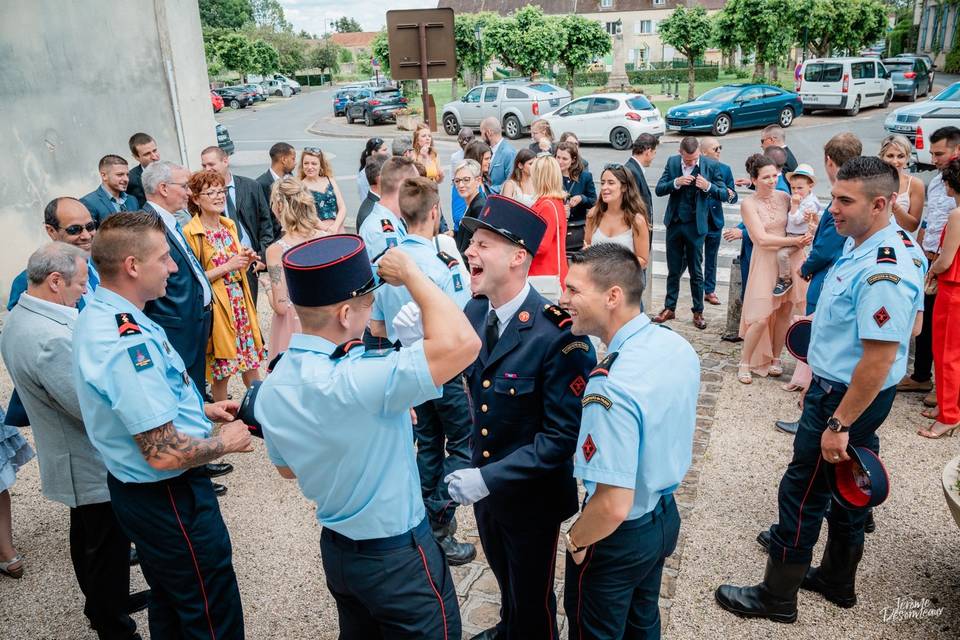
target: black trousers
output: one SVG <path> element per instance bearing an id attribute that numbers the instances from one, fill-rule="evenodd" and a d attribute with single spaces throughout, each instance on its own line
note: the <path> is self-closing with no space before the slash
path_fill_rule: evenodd
<path id="1" fill-rule="evenodd" d="M 419 526 L 401 535 L 374 540 L 354 541 L 327 528 L 322 529 L 320 544 L 322 560 L 327 586 L 336 601 L 341 640 L 407 639 L 412 640 L 459 640 L 462 633 L 460 614 L 456 590 L 444 555 L 432 534 L 428 522 L 425 518 Z"/>
<path id="2" fill-rule="evenodd" d="M 558 523 L 541 523 L 529 521 L 519 523 L 499 521 L 482 500 L 474 505 L 479 536 L 485 555 L 498 584 L 501 595 L 501 621 L 497 626 L 501 637 L 510 640 L 555 640 L 558 636 L 554 583 L 557 547 L 560 527 Z"/>
<path id="3" fill-rule="evenodd" d="M 151 589 L 149 623 L 151 640 L 238 640 L 244 637 L 243 615 L 239 591 L 232 563 L 232 548 L 210 480 L 201 469 L 192 469 L 173 479 L 151 483 L 124 483 L 108 474 L 108 485 L 114 510 L 123 530 L 136 545 L 142 571 Z"/>
<path id="4" fill-rule="evenodd" d="M 828 523 L 828 535 L 842 544 L 857 545 L 863 543 L 868 509 L 846 509 L 832 499 L 825 475 L 830 464 L 822 459 L 820 444 L 827 420 L 840 404 L 846 390 L 815 376 L 804 398 L 804 405 L 797 434 L 794 439 L 794 455 L 780 483 L 778 499 L 779 521 L 771 529 L 770 556 L 778 561 L 793 564 L 809 563 L 826 514 Z M 888 415 L 896 393 L 896 384 L 879 393 L 873 401 L 849 429 L 849 443 L 854 446 L 864 446 L 879 454 L 879 439 L 876 432 Z"/>
<path id="5" fill-rule="evenodd" d="M 722 237 L 722 230 L 710 230 L 705 237 L 704 294 L 715 293 L 716 289 L 718 255 Z"/>
<path id="6" fill-rule="evenodd" d="M 125 640 L 134 636 L 137 626 L 127 612 L 130 589 L 130 540 L 123 532 L 117 520 L 110 502 L 77 506 L 70 509 L 70 554 L 78 584 L 85 597 L 84 612 L 101 640 Z"/>
<path id="7" fill-rule="evenodd" d="M 918 382 L 926 382 L 932 379 L 933 362 L 932 345 L 933 319 L 933 311 L 936 295 L 928 295 L 924 294 L 924 310 L 921 333 L 915 338 L 914 365 L 914 370 L 911 378 Z"/>
<path id="8" fill-rule="evenodd" d="M 680 278 L 685 270 L 689 273 L 692 302 L 692 311 L 702 313 L 704 292 L 703 271 L 703 259 L 705 235 L 698 234 L 696 221 L 684 223 L 675 221 L 666 229 L 666 256 L 668 265 L 667 292 L 664 307 L 675 311 L 679 293 Z"/>
<path id="9" fill-rule="evenodd" d="M 197 386 L 202 395 L 205 391 L 206 387 L 206 348 L 212 329 L 212 310 L 208 308 L 203 312 L 198 325 L 198 339 L 204 347 L 198 349 L 198 355 L 194 361 L 190 363 L 185 362 L 189 376 Z"/>
<path id="10" fill-rule="evenodd" d="M 588 548 L 583 564 L 576 565 L 567 552 L 565 577 L 564 608 L 567 617 L 570 640 L 652 640 L 661 638 L 659 598 L 664 560 L 675 551 L 680 527 L 680 516 L 673 496 L 668 496 L 660 501 L 652 512 L 638 519 L 624 522 L 611 535 Z"/>

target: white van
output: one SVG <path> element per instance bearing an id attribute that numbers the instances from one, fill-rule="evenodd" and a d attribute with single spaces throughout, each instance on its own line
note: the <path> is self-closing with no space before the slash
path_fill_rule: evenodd
<path id="1" fill-rule="evenodd" d="M 277 73 L 273 75 L 273 79 L 287 84 L 289 85 L 294 94 L 300 93 L 302 88 L 299 82 L 291 78 L 286 77 L 282 74 Z"/>
<path id="2" fill-rule="evenodd" d="M 855 116 L 863 107 L 874 106 L 887 107 L 893 96 L 893 84 L 890 74 L 881 61 L 873 58 L 855 57 L 837 58 L 815 58 L 804 61 L 797 75 L 795 91 L 799 94 L 805 114 L 818 110 L 844 110 L 848 115 Z"/>

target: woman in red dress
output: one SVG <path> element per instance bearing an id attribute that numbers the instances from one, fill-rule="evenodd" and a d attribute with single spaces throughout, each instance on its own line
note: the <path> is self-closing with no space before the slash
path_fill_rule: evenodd
<path id="1" fill-rule="evenodd" d="M 546 222 L 547 228 L 529 271 L 529 276 L 559 276 L 560 286 L 563 287 L 568 268 L 566 257 L 566 239 L 567 225 L 562 175 L 558 161 L 550 156 L 542 156 L 535 159 L 532 171 L 532 179 L 535 195 L 535 200 L 531 208 Z"/>

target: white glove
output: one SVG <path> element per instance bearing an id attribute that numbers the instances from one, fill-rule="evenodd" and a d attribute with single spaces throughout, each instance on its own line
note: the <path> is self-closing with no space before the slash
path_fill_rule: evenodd
<path id="1" fill-rule="evenodd" d="M 424 338 L 420 307 L 416 303 L 411 301 L 406 304 L 399 310 L 392 323 L 393 328 L 398 338 L 403 346 L 409 346 Z"/>

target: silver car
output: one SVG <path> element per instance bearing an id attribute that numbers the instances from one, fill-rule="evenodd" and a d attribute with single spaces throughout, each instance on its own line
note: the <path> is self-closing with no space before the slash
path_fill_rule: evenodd
<path id="1" fill-rule="evenodd" d="M 441 108 L 441 121 L 445 132 L 450 135 L 456 135 L 461 127 L 478 127 L 481 121 L 489 117 L 496 117 L 501 123 L 504 135 L 511 139 L 517 139 L 527 131 L 533 121 L 569 102 L 571 98 L 569 92 L 543 81 L 512 80 L 488 83 L 472 88 L 459 100 L 448 103 Z"/>

